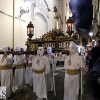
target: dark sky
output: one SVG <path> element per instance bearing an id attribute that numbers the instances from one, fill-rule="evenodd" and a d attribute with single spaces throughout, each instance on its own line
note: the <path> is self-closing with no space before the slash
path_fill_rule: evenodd
<path id="1" fill-rule="evenodd" d="M 92 24 L 93 15 L 93 11 L 92 0 L 70 0 L 69 5 L 72 12 L 73 16 L 72 16 L 76 29 L 80 28 L 84 29 L 89 30 Z"/>

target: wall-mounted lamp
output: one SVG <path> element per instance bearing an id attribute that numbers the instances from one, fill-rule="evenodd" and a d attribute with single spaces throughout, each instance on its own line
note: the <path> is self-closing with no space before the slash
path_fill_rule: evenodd
<path id="1" fill-rule="evenodd" d="M 29 9 L 31 6 L 31 0 L 24 0 L 24 7 L 20 7 L 20 10 L 19 14 L 20 12 L 19 16 L 20 18 L 23 14 L 28 13 L 29 13 Z"/>

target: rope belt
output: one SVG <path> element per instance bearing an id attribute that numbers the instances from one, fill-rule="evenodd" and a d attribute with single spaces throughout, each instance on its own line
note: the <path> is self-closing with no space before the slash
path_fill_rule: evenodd
<path id="1" fill-rule="evenodd" d="M 37 74 L 43 74 L 43 71 L 41 70 L 37 70 L 33 69 L 34 73 Z"/>
<path id="2" fill-rule="evenodd" d="M 26 64 L 26 67 L 32 67 L 32 63 L 28 63 L 30 64 Z"/>
<path id="3" fill-rule="evenodd" d="M 12 69 L 12 65 L 10 64 L 8 65 L 6 65 L 0 66 L 0 70 L 5 70 Z"/>
<path id="4" fill-rule="evenodd" d="M 15 67 L 18 69 L 25 68 L 25 64 L 23 63 L 24 64 L 20 64 Z"/>
<path id="5" fill-rule="evenodd" d="M 79 69 L 73 69 L 75 70 L 67 69 L 67 74 L 72 75 L 77 75 L 79 73 Z"/>

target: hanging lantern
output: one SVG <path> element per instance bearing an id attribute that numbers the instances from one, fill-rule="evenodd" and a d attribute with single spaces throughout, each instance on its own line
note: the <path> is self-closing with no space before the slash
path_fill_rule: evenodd
<path id="1" fill-rule="evenodd" d="M 27 36 L 29 36 L 30 40 L 34 34 L 34 27 L 31 21 L 30 22 L 27 27 Z"/>
<path id="2" fill-rule="evenodd" d="M 73 32 L 73 23 L 74 23 L 71 16 L 70 18 L 69 16 L 69 18 L 66 23 L 67 23 L 67 33 L 71 36 Z"/>

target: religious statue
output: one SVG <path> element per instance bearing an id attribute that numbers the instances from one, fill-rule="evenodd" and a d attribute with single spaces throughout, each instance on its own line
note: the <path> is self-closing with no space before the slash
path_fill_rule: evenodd
<path id="1" fill-rule="evenodd" d="M 53 10 L 54 8 L 54 20 L 55 18 L 54 27 L 56 29 L 61 29 L 61 17 L 58 11 L 56 6 L 54 6 Z"/>

